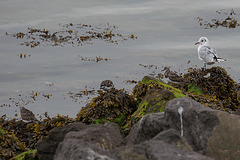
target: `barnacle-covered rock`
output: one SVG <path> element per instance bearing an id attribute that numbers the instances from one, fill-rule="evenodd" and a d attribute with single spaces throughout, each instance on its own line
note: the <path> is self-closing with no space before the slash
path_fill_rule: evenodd
<path id="1" fill-rule="evenodd" d="M 99 96 L 92 99 L 93 100 L 80 110 L 80 111 L 77 115 L 76 119 L 77 121 L 81 121 L 85 123 L 103 123 L 107 121 L 115 122 L 119 124 L 120 125 L 124 122 L 126 118 L 132 114 L 136 109 L 136 102 L 134 98 L 125 91 L 121 89 L 120 90 L 113 88 L 105 92 L 99 92 Z"/>

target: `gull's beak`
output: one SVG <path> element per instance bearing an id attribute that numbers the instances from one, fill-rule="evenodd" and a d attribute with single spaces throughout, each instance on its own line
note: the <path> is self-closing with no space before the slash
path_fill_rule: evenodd
<path id="1" fill-rule="evenodd" d="M 195 45 L 199 44 L 201 42 L 196 42 Z"/>

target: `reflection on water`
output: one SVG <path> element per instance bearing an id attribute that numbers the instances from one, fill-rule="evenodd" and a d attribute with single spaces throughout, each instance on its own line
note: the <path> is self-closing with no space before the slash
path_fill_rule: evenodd
<path id="1" fill-rule="evenodd" d="M 96 1 L 91 0 L 85 1 L 65 1 L 61 0 L 45 1 L 47 0 L 33 2 L 29 0 L 21 1 L 13 0 L 0 2 L 0 87 L 0 116 L 6 113 L 10 117 L 15 117 L 19 112 L 19 106 L 23 105 L 27 108 L 40 115 L 48 111 L 50 116 L 56 116 L 58 113 L 75 117 L 80 108 L 95 95 L 84 95 L 76 99 L 71 98 L 69 93 L 77 94 L 86 89 L 98 90 L 102 81 L 108 79 L 112 80 L 116 88 L 124 88 L 130 92 L 135 83 L 126 83 L 128 82 L 141 80 L 143 76 L 148 74 L 157 75 L 162 72 L 163 66 L 171 66 L 171 70 L 186 72 L 188 67 L 203 67 L 202 62 L 198 60 L 197 53 L 197 48 L 193 45 L 200 37 L 205 36 L 210 40 L 212 46 L 217 49 L 218 55 L 227 59 L 227 61 L 218 65 L 224 66 L 236 81 L 240 78 L 239 74 L 240 70 L 239 57 L 239 28 L 231 29 L 222 28 L 212 29 L 205 29 L 199 25 L 195 18 L 200 17 L 204 19 L 211 19 L 216 15 L 216 11 L 223 9 L 230 10 L 233 8 L 235 12 L 239 14 L 240 2 L 235 0 L 221 2 L 198 1 L 190 3 L 187 0 L 159 1 L 154 0 L 150 1 Z M 77 46 L 37 46 L 32 48 L 19 44 L 24 42 L 6 35 L 6 33 L 28 32 L 28 28 L 45 28 L 51 33 L 59 29 L 59 24 L 71 24 L 90 24 L 94 26 L 99 26 L 109 23 L 117 27 L 115 32 L 127 35 L 133 34 L 139 38 L 133 41 L 124 41 L 120 43 L 107 43 L 97 40 L 93 40 L 94 44 L 89 44 Z M 94 59 L 97 57 L 103 57 L 111 60 L 106 61 L 87 61 L 81 60 L 81 56 L 88 59 Z M 144 66 L 155 66 L 153 67 L 142 67 Z M 189 5 L 185 5 L 187 1 Z M 236 19 L 240 16 L 236 15 Z M 65 30 L 69 34 L 69 30 Z"/>

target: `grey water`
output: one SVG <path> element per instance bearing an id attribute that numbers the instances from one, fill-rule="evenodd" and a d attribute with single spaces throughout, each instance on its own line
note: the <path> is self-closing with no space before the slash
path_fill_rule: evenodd
<path id="1" fill-rule="evenodd" d="M 217 50 L 219 56 L 228 60 L 224 63 L 216 64 L 225 68 L 235 81 L 239 82 L 240 74 L 240 58 L 239 54 L 240 44 L 239 27 L 234 29 L 221 28 L 213 29 L 204 29 L 204 27 L 200 27 L 196 19 L 198 17 L 209 19 L 215 18 L 217 10 L 223 9 L 227 10 L 233 8 L 239 15 L 240 11 L 240 2 L 236 0 L 224 1 L 215 0 L 211 1 L 204 0 L 198 1 L 176 0 L 169 1 L 155 0 L 144 1 L 142 0 L 123 1 L 107 0 L 86 0 L 70 0 L 66 1 L 62 0 L 41 1 L 23 0 L 21 1 L 15 0 L 9 1 L 0 1 L 0 112 L 0 116 L 5 114 L 9 117 L 19 117 L 19 106 L 22 105 L 34 112 L 38 118 L 46 111 L 52 117 L 58 114 L 63 115 L 68 115 L 74 118 L 81 108 L 89 102 L 94 95 L 71 98 L 71 93 L 77 93 L 81 90 L 89 89 L 98 90 L 101 81 L 108 79 L 112 80 L 116 89 L 124 88 L 130 93 L 134 85 L 127 83 L 127 80 L 141 80 L 145 75 L 162 73 L 162 66 L 171 66 L 171 69 L 185 73 L 188 67 L 202 67 L 203 65 L 197 56 L 197 47 L 193 44 L 202 36 L 206 36 L 210 40 L 210 44 Z M 113 25 L 117 26 L 117 32 L 126 35 L 134 34 L 138 39 L 124 41 L 117 44 L 107 43 L 98 39 L 92 44 L 88 44 L 81 46 L 75 46 L 67 45 L 63 47 L 59 46 L 54 47 L 50 46 L 39 46 L 32 48 L 20 45 L 20 40 L 6 35 L 6 33 L 26 32 L 28 27 L 41 29 L 45 28 L 51 31 L 59 29 L 59 23 L 63 24 L 72 23 L 90 24 L 96 26 L 109 23 Z M 81 61 L 80 56 L 91 58 L 99 56 L 109 59 L 109 61 L 101 61 L 97 63 L 92 61 Z M 26 58 L 18 58 L 21 53 L 27 54 Z M 141 65 L 153 65 L 158 67 L 144 67 Z"/>

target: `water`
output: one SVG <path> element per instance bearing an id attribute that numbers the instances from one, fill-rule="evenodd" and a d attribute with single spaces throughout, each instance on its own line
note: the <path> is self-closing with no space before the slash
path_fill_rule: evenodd
<path id="1" fill-rule="evenodd" d="M 210 44 L 217 49 L 219 56 L 227 59 L 227 62 L 219 64 L 225 68 L 237 82 L 240 77 L 239 74 L 240 70 L 239 45 L 239 29 L 229 29 L 221 28 L 214 30 L 201 28 L 194 18 L 200 17 L 208 19 L 215 18 L 216 14 L 216 10 L 233 8 L 239 14 L 240 2 L 236 0 L 224 1 L 203 1 L 190 2 L 185 0 L 161 1 L 154 0 L 150 1 L 118 1 L 110 0 L 104 1 L 82 0 L 76 1 L 72 0 L 66 1 L 60 0 L 44 1 L 35 1 L 25 0 L 21 1 L 13 0 L 12 1 L 0 1 L 0 106 L 0 116 L 5 114 L 9 117 L 19 117 L 19 106 L 22 105 L 36 113 L 38 117 L 47 111 L 50 116 L 56 116 L 57 113 L 67 115 L 74 118 L 78 112 L 93 96 L 80 98 L 72 99 L 69 92 L 77 93 L 81 90 L 90 89 L 98 90 L 101 81 L 108 79 L 112 80 L 117 88 L 124 88 L 130 92 L 134 84 L 125 83 L 128 80 L 141 80 L 144 75 L 161 72 L 163 66 L 172 66 L 171 69 L 184 72 L 186 68 L 195 66 L 200 67 L 204 65 L 198 60 L 197 53 L 197 47 L 193 44 L 202 36 L 206 36 L 210 40 Z M 45 28 L 51 31 L 60 29 L 59 23 L 64 24 L 71 23 L 75 24 L 80 23 L 90 24 L 96 26 L 109 23 L 118 27 L 117 32 L 126 35 L 134 34 L 139 38 L 134 40 L 129 39 L 117 45 L 98 40 L 94 41 L 94 45 L 86 45 L 75 47 L 68 45 L 62 47 L 40 46 L 33 48 L 20 45 L 21 41 L 6 35 L 6 33 L 26 32 L 28 27 L 37 28 L 41 29 Z M 94 62 L 82 61 L 79 56 L 91 58 L 98 56 L 109 58 L 109 61 Z M 153 68 L 147 69 L 138 64 L 159 66 L 157 69 Z M 27 58 L 19 58 L 20 53 L 26 54 Z M 48 86 L 45 82 L 50 82 L 54 84 L 53 86 Z M 191 63 L 187 64 L 190 59 Z"/>

